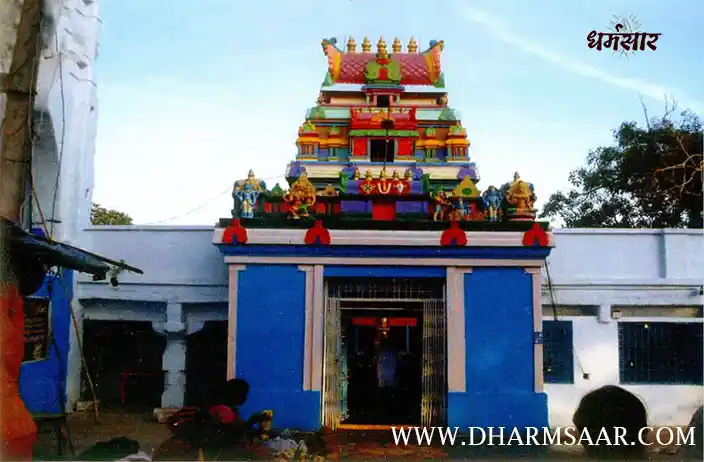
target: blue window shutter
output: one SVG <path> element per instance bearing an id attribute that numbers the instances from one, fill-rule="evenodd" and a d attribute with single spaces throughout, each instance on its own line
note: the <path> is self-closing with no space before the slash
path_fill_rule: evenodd
<path id="1" fill-rule="evenodd" d="M 544 379 L 545 383 L 566 384 L 570 384 L 574 383 L 574 358 L 572 321 L 543 321 L 543 357 Z"/>

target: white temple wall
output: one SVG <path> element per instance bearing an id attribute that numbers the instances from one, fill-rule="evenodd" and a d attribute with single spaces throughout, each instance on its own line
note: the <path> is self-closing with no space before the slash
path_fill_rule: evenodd
<path id="1" fill-rule="evenodd" d="M 606 384 L 620 385 L 618 324 L 629 321 L 702 323 L 702 317 L 676 317 L 678 307 L 701 307 L 704 302 L 701 289 L 704 278 L 704 265 L 700 264 L 704 247 L 704 236 L 697 230 L 634 230 L 563 229 L 554 231 L 555 246 L 548 260 L 550 279 L 543 273 L 543 304 L 545 321 L 553 320 L 553 303 L 561 321 L 572 321 L 574 371 L 573 384 L 548 384 L 550 423 L 554 426 L 570 425 L 574 411 L 584 393 Z M 200 308 L 227 302 L 227 272 L 220 253 L 212 244 L 213 227 L 118 226 L 114 227 L 92 227 L 87 230 L 87 248 L 107 256 L 117 256 L 144 270 L 144 276 L 120 273 L 117 287 L 80 276 L 76 295 L 82 300 L 98 300 L 121 304 L 126 308 L 136 302 L 153 302 L 183 305 L 191 320 L 221 319 L 222 312 Z M 686 425 L 697 406 L 702 404 L 702 385 L 622 385 L 642 398 L 648 408 L 650 424 L 657 425 Z M 128 320 L 132 311 L 114 309 L 102 311 L 100 316 Z M 162 309 L 156 316 L 166 323 L 169 309 Z M 614 312 L 630 312 L 629 316 L 618 319 Z M 87 308 L 85 316 L 93 317 L 94 308 Z M 585 309 L 585 313 L 572 313 L 569 309 Z M 664 307 L 657 314 L 652 311 Z"/>

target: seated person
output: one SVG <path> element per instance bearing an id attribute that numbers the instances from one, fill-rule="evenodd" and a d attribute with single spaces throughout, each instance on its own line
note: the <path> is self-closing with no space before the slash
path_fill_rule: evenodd
<path id="1" fill-rule="evenodd" d="M 258 412 L 245 421 L 241 418 L 238 408 L 246 401 L 249 391 L 249 385 L 244 379 L 233 379 L 225 383 L 212 404 L 205 409 L 193 408 L 185 408 L 175 414 L 169 419 L 169 425 L 174 435 L 156 449 L 152 460 L 194 460 L 199 449 L 208 450 L 213 449 L 219 451 L 225 447 L 246 445 L 255 433 L 253 429 L 254 425 L 262 422 L 267 417 Z"/>

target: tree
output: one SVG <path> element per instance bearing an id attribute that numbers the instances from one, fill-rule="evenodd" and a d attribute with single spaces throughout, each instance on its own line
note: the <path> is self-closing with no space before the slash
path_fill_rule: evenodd
<path id="1" fill-rule="evenodd" d="M 93 202 L 91 212 L 91 223 L 94 225 L 130 225 L 134 222 L 131 217 L 125 213 L 118 211 L 104 208 Z"/>
<path id="2" fill-rule="evenodd" d="M 670 118 L 677 106 L 666 107 L 665 116 L 650 119 L 644 106 L 646 122 L 644 127 L 634 122 L 624 122 L 614 133 L 615 146 L 599 147 L 589 152 L 585 166 L 571 172 L 568 179 L 574 188 L 566 193 L 559 191 L 551 195 L 540 216 L 548 219 L 561 218 L 566 227 L 607 228 L 702 228 L 702 148 L 704 143 L 700 118 L 688 111 L 682 112 L 677 120 Z"/>

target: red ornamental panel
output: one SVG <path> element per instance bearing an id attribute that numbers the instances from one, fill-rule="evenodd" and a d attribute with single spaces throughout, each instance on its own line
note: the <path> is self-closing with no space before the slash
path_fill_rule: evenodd
<path id="1" fill-rule="evenodd" d="M 390 327 L 417 327 L 418 321 L 416 318 L 390 317 L 392 318 L 387 318 L 387 326 Z M 356 326 L 381 326 L 382 324 L 381 319 L 373 317 L 354 317 L 352 320 L 352 324 Z"/>
<path id="2" fill-rule="evenodd" d="M 367 156 L 367 138 L 355 138 L 353 141 L 353 147 L 352 152 L 353 156 Z"/>
<path id="3" fill-rule="evenodd" d="M 374 179 L 372 180 L 364 180 L 359 183 L 358 190 L 359 194 L 364 195 L 386 195 L 393 196 L 408 195 L 411 189 L 410 184 L 407 180 L 395 180 L 397 179 L 385 180 Z"/>
<path id="4" fill-rule="evenodd" d="M 414 147 L 414 143 L 412 138 L 402 138 L 397 140 L 397 151 L 396 155 L 399 156 L 408 157 L 413 156 L 414 152 L 413 147 Z"/>

